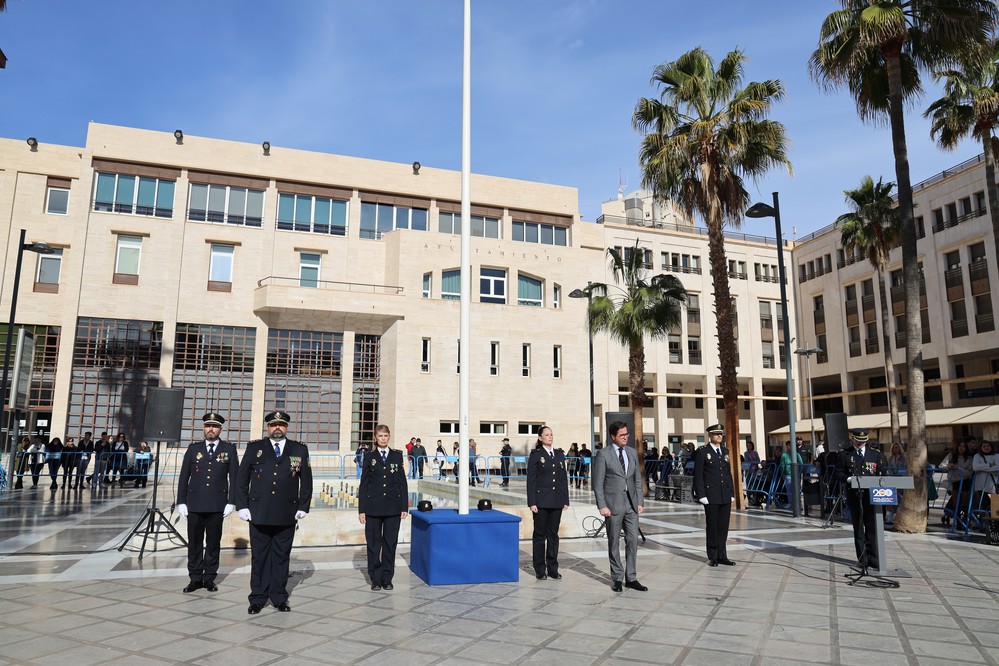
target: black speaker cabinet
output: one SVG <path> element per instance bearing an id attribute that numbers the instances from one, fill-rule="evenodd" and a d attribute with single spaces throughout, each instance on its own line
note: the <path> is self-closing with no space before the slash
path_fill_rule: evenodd
<path id="1" fill-rule="evenodd" d="M 151 387 L 147 389 L 145 419 L 143 438 L 151 442 L 179 442 L 183 421 L 183 413 L 185 392 L 183 388 L 173 388 Z"/>
<path id="2" fill-rule="evenodd" d="M 838 451 L 849 446 L 849 437 L 847 423 L 847 416 L 843 413 L 828 413 L 824 415 L 824 421 L 827 451 Z"/>

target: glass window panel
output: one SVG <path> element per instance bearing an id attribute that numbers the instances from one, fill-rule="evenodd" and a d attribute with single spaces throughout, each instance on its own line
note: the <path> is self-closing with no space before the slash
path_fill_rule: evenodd
<path id="1" fill-rule="evenodd" d="M 331 234 L 342 236 L 346 234 L 347 218 L 347 201 L 332 200 L 331 205 Z"/>
<path id="2" fill-rule="evenodd" d="M 410 228 L 410 217 L 411 209 L 407 207 L 396 207 L 395 216 L 395 228 L 403 229 Z"/>
<path id="3" fill-rule="evenodd" d="M 260 226 L 262 222 L 263 209 L 264 191 L 260 190 L 247 190 L 246 197 L 246 224 L 250 226 Z"/>
<path id="4" fill-rule="evenodd" d="M 518 275 L 518 305 L 542 306 L 542 284 L 541 280 L 522 275 Z"/>
<path id="5" fill-rule="evenodd" d="M 121 209 L 126 208 L 130 209 L 134 201 L 135 187 L 136 176 L 120 176 L 119 174 L 115 199 L 116 207 L 121 213 Z M 131 212 L 129 210 L 124 212 Z"/>
<path id="6" fill-rule="evenodd" d="M 485 218 L 485 235 L 489 238 L 499 238 L 499 220 L 495 218 Z"/>
<path id="7" fill-rule="evenodd" d="M 521 241 L 521 242 L 525 240 L 525 223 L 514 221 L 512 227 L 512 236 L 514 241 Z"/>
<path id="8" fill-rule="evenodd" d="M 484 237 L 484 218 L 481 216 L 471 216 L 471 235 L 477 237 Z"/>
<path id="9" fill-rule="evenodd" d="M 211 246 L 211 253 L 210 280 L 222 282 L 232 282 L 232 274 L 234 251 L 234 246 L 218 245 Z"/>
<path id="10" fill-rule="evenodd" d="M 295 195 L 287 194 L 279 194 L 277 225 L 278 229 L 290 230 L 294 219 Z"/>
<path id="11" fill-rule="evenodd" d="M 445 300 L 456 300 L 460 298 L 460 270 L 448 270 L 442 272 L 441 293 L 441 298 Z"/>
<path id="12" fill-rule="evenodd" d="M 52 187 L 48 189 L 48 198 L 46 212 L 54 214 L 66 214 L 68 209 L 69 189 L 57 188 Z"/>
<path id="13" fill-rule="evenodd" d="M 41 283 L 58 284 L 61 270 L 61 260 L 62 250 L 58 249 L 51 255 L 41 255 L 39 258 L 39 265 L 37 281 Z"/>
<path id="14" fill-rule="evenodd" d="M 541 225 L 541 244 L 554 245 L 554 227 L 551 225 Z"/>
<path id="15" fill-rule="evenodd" d="M 159 180 L 156 201 L 156 208 L 155 215 L 161 217 L 171 217 L 174 203 L 175 185 L 175 181 L 169 181 Z"/>
<path id="16" fill-rule="evenodd" d="M 208 193 L 208 220 L 214 222 L 223 222 L 225 213 L 226 188 L 219 186 L 210 186 Z"/>
<path id="17" fill-rule="evenodd" d="M 563 227 L 555 227 L 555 245 L 560 246 L 567 246 L 567 229 Z"/>
<path id="18" fill-rule="evenodd" d="M 320 262 L 321 258 L 319 254 L 302 253 L 300 256 L 300 286 L 305 287 L 317 287 L 320 273 Z"/>
<path id="19" fill-rule="evenodd" d="M 377 211 L 376 204 L 367 202 L 362 202 L 361 206 L 360 235 L 361 238 L 376 238 L 376 221 Z"/>
<path id="20" fill-rule="evenodd" d="M 140 177 L 139 182 L 137 202 L 138 205 L 136 213 L 148 215 L 153 214 L 155 206 L 156 190 L 156 186 L 157 182 L 155 178 Z"/>
<path id="21" fill-rule="evenodd" d="M 98 173 L 97 190 L 95 200 L 95 209 L 107 211 L 111 209 L 109 205 L 113 203 L 116 178 L 115 174 Z"/>
<path id="22" fill-rule="evenodd" d="M 205 220 L 206 216 L 208 192 L 208 185 L 194 184 L 191 186 L 190 203 L 190 210 L 189 215 L 190 219 Z"/>
<path id="23" fill-rule="evenodd" d="M 377 224 L 378 238 L 383 233 L 393 230 L 394 226 L 394 206 L 386 204 L 377 204 Z"/>
<path id="24" fill-rule="evenodd" d="M 295 230 L 300 231 L 311 231 L 312 207 L 312 198 L 307 196 L 296 196 L 295 219 Z"/>
<path id="25" fill-rule="evenodd" d="M 524 241 L 532 243 L 538 243 L 538 224 L 525 223 L 525 236 Z"/>
<path id="26" fill-rule="evenodd" d="M 141 248 L 141 238 L 128 236 L 119 236 L 117 243 L 117 255 L 115 272 L 123 274 L 137 275 L 139 271 L 139 263 Z"/>
<path id="27" fill-rule="evenodd" d="M 321 233 L 329 233 L 329 229 L 331 206 L 331 200 L 327 198 L 317 197 L 314 201 L 314 231 Z"/>
<path id="28" fill-rule="evenodd" d="M 230 217 L 230 222 L 237 223 L 241 223 L 245 215 L 247 190 L 243 188 L 231 188 L 229 194 L 228 212 Z"/>
<path id="29" fill-rule="evenodd" d="M 411 210 L 411 217 L 410 228 L 416 230 L 427 231 L 427 224 L 428 210 L 415 208 Z"/>

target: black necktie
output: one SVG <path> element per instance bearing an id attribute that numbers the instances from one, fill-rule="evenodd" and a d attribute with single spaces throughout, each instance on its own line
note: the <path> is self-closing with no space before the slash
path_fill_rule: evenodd
<path id="1" fill-rule="evenodd" d="M 280 458 L 281 453 L 281 449 L 280 444 L 275 443 L 274 445 L 274 449 L 275 455 L 276 457 Z"/>
<path id="2" fill-rule="evenodd" d="M 387 464 L 387 451 L 384 451 L 380 453 L 382 458 L 383 464 Z"/>
<path id="3" fill-rule="evenodd" d="M 626 464 L 625 463 L 625 459 L 622 447 L 618 447 L 618 454 L 621 465 L 623 470 L 627 472 Z"/>
<path id="4" fill-rule="evenodd" d="M 215 446 L 215 444 L 213 443 L 209 443 L 208 450 L 208 455 L 210 459 L 214 454 Z"/>

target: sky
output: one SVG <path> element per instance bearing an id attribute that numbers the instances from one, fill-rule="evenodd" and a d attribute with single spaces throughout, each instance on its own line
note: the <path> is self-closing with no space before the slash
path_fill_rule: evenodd
<path id="1" fill-rule="evenodd" d="M 0 73 L 0 136 L 83 147 L 89 121 L 255 143 L 267 140 L 277 146 L 458 170 L 461 165 L 462 0 L 208 0 L 71 2 L 63 0 L 10 0 L 0 19 L 0 46 L 10 61 Z M 771 203 L 771 192 L 779 191 L 784 234 L 792 239 L 827 225 L 846 210 L 842 193 L 868 174 L 895 181 L 889 129 L 862 124 L 846 91 L 824 92 L 808 77 L 807 60 L 816 47 L 821 20 L 839 5 L 829 0 L 472 0 L 472 171 L 477 173 L 577 187 L 582 219 L 596 220 L 603 202 L 642 186 L 637 152 L 641 137 L 630 124 L 637 99 L 659 94 L 649 83 L 654 68 L 700 45 L 718 61 L 736 47 L 747 55 L 746 80 L 781 79 L 787 98 L 773 109 L 772 118 L 787 125 L 794 175 L 776 171 L 749 185 L 753 199 Z M 907 112 L 906 124 L 912 181 L 917 183 L 980 152 L 970 139 L 951 152 L 935 147 L 921 113 L 939 94 L 927 80 L 927 94 Z M 773 220 L 746 220 L 743 231 L 767 235 Z"/>

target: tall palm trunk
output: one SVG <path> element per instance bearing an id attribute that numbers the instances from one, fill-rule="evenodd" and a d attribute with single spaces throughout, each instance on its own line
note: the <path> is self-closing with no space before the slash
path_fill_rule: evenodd
<path id="1" fill-rule="evenodd" d="M 889 84 L 889 112 L 901 222 L 902 257 L 906 312 L 906 348 L 908 412 L 907 455 L 908 469 L 914 478 L 914 490 L 903 493 L 895 521 L 895 531 L 907 533 L 925 533 L 928 512 L 926 476 L 925 472 L 927 460 L 926 441 L 924 377 L 922 353 L 922 330 L 920 312 L 920 276 L 917 251 L 917 237 L 913 213 L 912 191 L 905 133 L 899 45 L 893 52 L 885 53 Z"/>
<path id="2" fill-rule="evenodd" d="M 996 156 L 994 151 L 999 147 L 995 138 L 991 136 L 991 131 L 983 135 L 983 145 L 985 164 L 988 205 L 996 251 L 997 260 L 999 260 L 999 188 L 996 183 L 995 163 Z"/>
<path id="3" fill-rule="evenodd" d="M 886 293 L 884 277 L 884 265 L 879 265 L 878 270 L 878 286 L 881 305 L 881 324 L 884 361 L 892 437 L 892 443 L 901 441 L 896 382 L 894 376 L 894 370 L 890 332 L 890 311 L 891 305 L 886 297 Z"/>
<path id="4" fill-rule="evenodd" d="M 648 496 L 648 486 L 645 471 L 644 459 L 645 455 L 643 421 L 643 415 L 645 395 L 645 354 L 643 345 L 631 345 L 629 349 L 629 380 L 630 402 L 634 423 L 633 434 L 643 486 L 643 496 Z"/>

